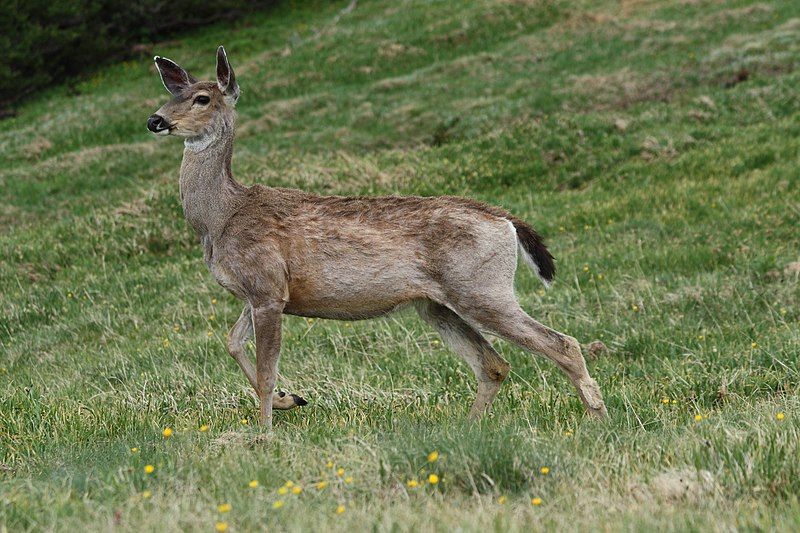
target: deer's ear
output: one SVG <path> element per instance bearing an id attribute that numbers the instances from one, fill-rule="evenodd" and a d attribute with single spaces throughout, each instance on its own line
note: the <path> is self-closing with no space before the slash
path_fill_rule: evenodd
<path id="1" fill-rule="evenodd" d="M 169 59 L 156 56 L 154 59 L 163 83 L 165 87 L 173 96 L 177 96 L 188 86 L 198 81 L 181 67 Z"/>
<path id="2" fill-rule="evenodd" d="M 216 65 L 217 79 L 218 86 L 220 90 L 226 97 L 232 99 L 234 104 L 239 96 L 240 92 L 238 84 L 236 81 L 234 72 L 229 63 L 223 46 L 219 46 L 217 53 L 217 61 Z"/>

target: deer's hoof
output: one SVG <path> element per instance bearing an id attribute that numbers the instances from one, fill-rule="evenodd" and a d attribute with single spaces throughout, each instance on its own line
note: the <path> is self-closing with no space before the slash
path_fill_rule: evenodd
<path id="1" fill-rule="evenodd" d="M 308 402 L 303 398 L 296 394 L 291 393 L 287 393 L 283 391 L 277 391 L 273 397 L 273 409 L 282 410 L 287 410 L 306 405 Z"/>
<path id="2" fill-rule="evenodd" d="M 299 406 L 298 407 L 307 405 L 308 403 L 305 399 L 295 394 L 291 394 L 291 398 L 294 400 L 295 406 Z"/>

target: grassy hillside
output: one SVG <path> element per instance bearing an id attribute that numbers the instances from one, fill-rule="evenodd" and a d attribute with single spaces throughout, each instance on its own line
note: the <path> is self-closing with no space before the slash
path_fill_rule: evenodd
<path id="1" fill-rule="evenodd" d="M 588 421 L 573 388 L 553 365 L 497 341 L 513 368 L 490 417 L 477 427 L 464 423 L 474 390 L 472 372 L 411 312 L 361 324 L 285 318 L 280 386 L 307 397 L 309 406 L 276 416 L 274 436 L 264 436 L 255 425 L 256 407 L 244 377 L 224 348 L 224 337 L 242 307 L 207 274 L 199 245 L 182 218 L 177 182 L 182 146 L 176 139 L 155 139 L 145 131 L 145 120 L 167 97 L 150 61 L 115 64 L 77 87 L 47 90 L 0 125 L 0 482 L 0 530 L 203 530 L 296 529 L 497 530 L 538 528 L 665 529 L 800 529 L 800 306 L 800 179 L 800 70 L 800 5 L 797 1 L 573 1 L 477 0 L 364 2 L 345 13 L 346 2 L 291 2 L 261 18 L 200 31 L 157 49 L 201 77 L 212 77 L 215 46 L 224 43 L 242 88 L 234 172 L 242 182 L 298 187 L 324 194 L 459 194 L 498 204 L 529 221 L 545 236 L 558 262 L 557 282 L 547 293 L 528 271 L 520 268 L 517 285 L 522 305 L 537 319 L 586 343 L 601 339 L 609 348 L 588 363 L 604 392 L 611 417 L 606 424 Z M 289 480 L 303 489 L 299 494 L 277 490 Z"/>

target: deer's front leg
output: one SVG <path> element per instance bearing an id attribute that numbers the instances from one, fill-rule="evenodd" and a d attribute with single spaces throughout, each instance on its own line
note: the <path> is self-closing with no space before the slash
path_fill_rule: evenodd
<path id="1" fill-rule="evenodd" d="M 228 335 L 227 345 L 229 353 L 238 364 L 246 376 L 254 391 L 258 392 L 258 387 L 255 367 L 245 352 L 245 344 L 253 333 L 251 307 L 247 305 Z M 282 410 L 287 410 L 306 405 L 308 401 L 296 394 L 278 390 L 273 393 L 273 409 Z"/>
<path id="2" fill-rule="evenodd" d="M 277 366 L 280 353 L 281 331 L 281 319 L 284 306 L 283 302 L 276 301 L 252 306 L 252 314 L 256 346 L 256 377 L 257 393 L 260 403 L 260 414 L 259 421 L 266 429 L 270 429 L 272 425 L 273 394 L 277 377 Z"/>

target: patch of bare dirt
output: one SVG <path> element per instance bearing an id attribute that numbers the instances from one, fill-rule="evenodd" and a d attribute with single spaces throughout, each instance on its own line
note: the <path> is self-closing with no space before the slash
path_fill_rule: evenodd
<path id="1" fill-rule="evenodd" d="M 221 434 L 211 442 L 211 446 L 215 448 L 240 447 L 253 447 L 257 445 L 269 442 L 274 439 L 273 433 L 263 433 L 253 434 L 242 431 L 228 431 Z"/>
<path id="2" fill-rule="evenodd" d="M 415 80 L 411 77 L 406 75 L 392 78 L 387 78 L 380 80 L 373 85 L 374 88 L 378 90 L 387 91 L 403 88 L 415 84 Z"/>
<path id="3" fill-rule="evenodd" d="M 240 137 L 245 137 L 252 134 L 268 130 L 290 119 L 294 116 L 302 109 L 309 107 L 312 102 L 308 97 L 298 97 L 294 98 L 271 101 L 260 107 L 258 118 L 240 122 L 237 128 L 237 135 Z"/>
<path id="4" fill-rule="evenodd" d="M 730 18 L 734 20 L 761 14 L 771 13 L 774 9 L 772 6 L 764 3 L 759 3 L 743 7 L 728 9 L 724 9 L 711 15 L 707 18 L 707 22 L 715 24 L 718 23 L 725 23 L 730 22 Z"/>
<path id="5" fill-rule="evenodd" d="M 359 156 L 341 151 L 334 156 L 327 156 L 321 159 L 314 156 L 306 156 L 301 161 L 262 166 L 257 173 L 253 173 L 249 176 L 255 183 L 267 183 L 290 179 L 288 185 L 331 193 L 360 190 L 371 185 L 378 184 L 382 187 L 402 188 L 403 185 L 416 178 L 421 165 L 413 153 L 406 154 L 403 163 L 382 168 L 375 160 L 368 156 Z"/>
<path id="6" fill-rule="evenodd" d="M 632 494 L 635 499 L 642 503 L 662 502 L 667 503 L 699 503 L 713 496 L 720 490 L 711 472 L 704 470 L 699 471 L 689 468 L 668 470 L 659 474 L 648 482 L 634 483 L 630 488 Z"/>
<path id="7" fill-rule="evenodd" d="M 800 276 L 800 262 L 791 262 L 786 265 L 783 270 L 784 276 Z"/>
<path id="8" fill-rule="evenodd" d="M 397 42 L 384 42 L 379 45 L 378 50 L 378 55 L 383 58 L 392 59 L 404 55 L 424 55 L 428 52 L 421 48 L 407 45 Z"/>
<path id="9" fill-rule="evenodd" d="M 568 91 L 586 97 L 594 108 L 605 110 L 613 109 L 620 110 L 642 102 L 657 101 L 668 102 L 677 90 L 674 74 L 656 73 L 645 75 L 635 73 L 626 67 L 615 72 L 607 73 L 588 74 L 570 77 L 571 85 Z"/>
<path id="10" fill-rule="evenodd" d="M 667 293 L 665 296 L 665 302 L 672 304 L 676 304 L 685 301 L 691 301 L 697 303 L 702 303 L 704 296 L 702 288 L 698 286 L 688 286 L 686 287 L 682 287 L 679 291 L 672 293 Z"/>
<path id="11" fill-rule="evenodd" d="M 158 147 L 157 143 L 150 141 L 136 143 L 121 143 L 104 145 L 92 146 L 82 149 L 54 156 L 36 163 L 33 168 L 42 172 L 35 172 L 30 175 L 42 174 L 49 172 L 72 169 L 83 166 L 98 159 L 107 157 L 111 154 L 122 152 L 134 153 L 146 155 L 152 154 Z M 25 170 L 26 173 L 30 173 L 30 168 Z"/>
<path id="12" fill-rule="evenodd" d="M 27 158 L 34 159 L 38 158 L 42 153 L 52 148 L 52 142 L 44 137 L 38 136 L 29 143 L 21 147 L 21 151 Z"/>
<path id="13" fill-rule="evenodd" d="M 133 201 L 124 203 L 115 208 L 112 213 L 117 217 L 128 216 L 138 217 L 150 211 L 150 207 L 147 205 L 147 201 L 143 198 L 140 198 Z"/>
<path id="14" fill-rule="evenodd" d="M 640 155 L 643 159 L 648 160 L 663 158 L 671 158 L 678 154 L 674 146 L 672 139 L 668 138 L 664 140 L 660 140 L 652 136 L 647 136 L 642 143 L 642 150 Z"/>

